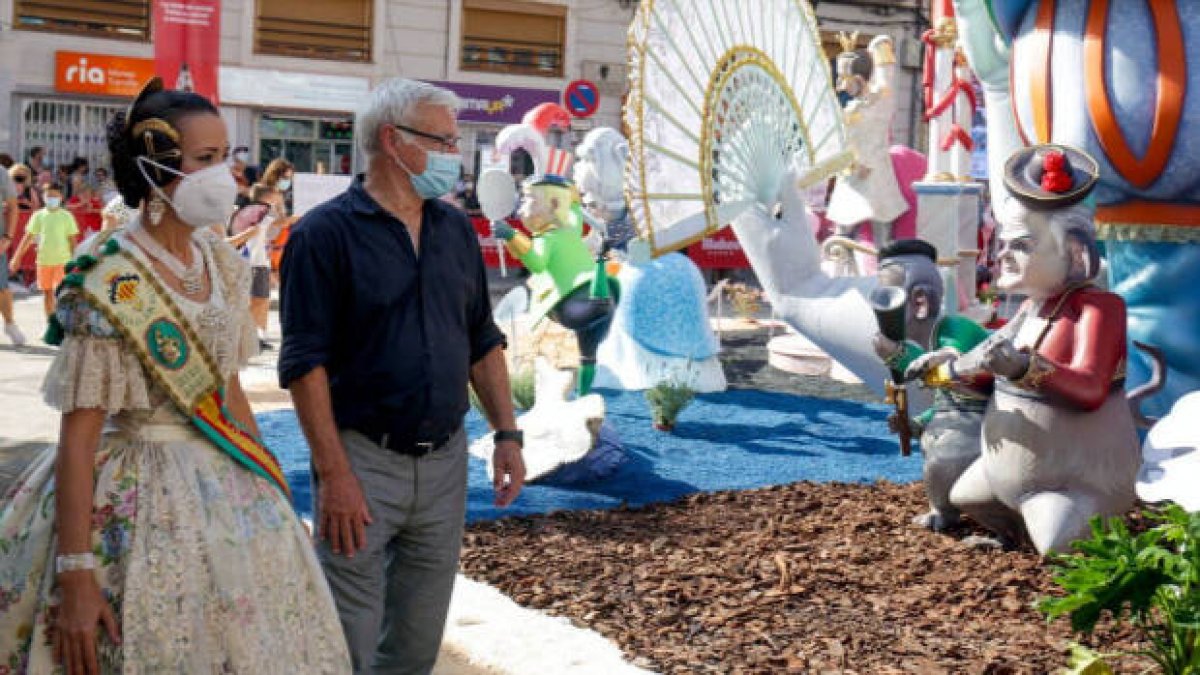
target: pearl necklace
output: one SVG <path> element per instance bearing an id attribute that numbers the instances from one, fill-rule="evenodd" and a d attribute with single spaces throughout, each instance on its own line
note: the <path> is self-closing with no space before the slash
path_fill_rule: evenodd
<path id="1" fill-rule="evenodd" d="M 178 278 L 185 293 L 189 295 L 199 295 L 204 289 L 204 280 L 205 262 L 201 251 L 194 239 L 189 240 L 192 254 L 192 264 L 186 267 L 178 258 L 169 252 L 160 244 L 141 226 L 134 226 L 129 228 L 129 233 L 148 255 L 159 262 Z"/>

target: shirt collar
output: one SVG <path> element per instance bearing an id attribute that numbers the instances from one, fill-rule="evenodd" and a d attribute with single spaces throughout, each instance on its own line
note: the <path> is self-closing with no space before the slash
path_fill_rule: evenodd
<path id="1" fill-rule="evenodd" d="M 365 188 L 366 174 L 360 173 L 355 176 L 348 191 L 353 209 L 359 214 L 371 216 L 377 215 L 395 219 L 394 216 L 374 199 Z M 431 210 L 437 210 L 440 199 L 424 199 L 422 207 L 422 218 L 429 217 Z"/>
<path id="2" fill-rule="evenodd" d="M 365 173 L 360 173 L 355 176 L 348 191 L 352 207 L 355 211 L 363 215 L 387 214 L 383 207 L 365 190 Z"/>

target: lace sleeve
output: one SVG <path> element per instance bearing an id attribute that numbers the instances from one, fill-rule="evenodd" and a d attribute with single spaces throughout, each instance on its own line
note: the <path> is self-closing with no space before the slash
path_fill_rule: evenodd
<path id="1" fill-rule="evenodd" d="M 56 313 L 67 334 L 44 380 L 43 391 L 46 402 L 64 413 L 77 409 L 100 408 L 112 414 L 125 410 L 152 410 L 148 379 L 135 353 L 123 346 L 117 332 L 102 314 L 77 293 L 68 292 L 61 295 Z"/>
<path id="2" fill-rule="evenodd" d="M 237 370 L 242 370 L 249 364 L 249 360 L 259 354 L 259 338 L 256 326 L 251 316 L 248 308 L 234 312 L 235 324 L 239 326 L 238 331 L 238 341 L 235 353 L 235 365 Z"/>
<path id="3" fill-rule="evenodd" d="M 218 270 L 222 277 L 225 293 L 225 300 L 230 310 L 236 338 L 232 368 L 236 370 L 244 369 L 248 364 L 249 360 L 259 353 L 259 339 L 256 327 L 249 310 L 249 302 L 252 274 L 248 263 L 226 242 L 218 237 L 208 237 L 208 242 L 211 247 Z"/>

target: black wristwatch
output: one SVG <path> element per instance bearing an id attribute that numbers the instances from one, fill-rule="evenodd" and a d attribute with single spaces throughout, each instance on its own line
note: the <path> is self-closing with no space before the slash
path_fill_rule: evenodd
<path id="1" fill-rule="evenodd" d="M 494 442 L 497 443 L 505 441 L 511 441 L 516 442 L 519 447 L 523 449 L 524 442 L 523 439 L 523 430 L 499 430 L 494 433 Z"/>

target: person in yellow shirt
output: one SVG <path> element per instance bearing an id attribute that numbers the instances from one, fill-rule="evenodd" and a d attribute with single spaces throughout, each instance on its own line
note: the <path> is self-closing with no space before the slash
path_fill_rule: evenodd
<path id="1" fill-rule="evenodd" d="M 73 215 L 62 207 L 63 199 L 62 187 L 53 183 L 44 189 L 43 196 L 46 206 L 34 213 L 10 263 L 10 272 L 15 272 L 30 244 L 36 239 L 37 286 L 43 293 L 45 311 L 48 317 L 55 312 L 55 290 L 63 280 L 65 265 L 71 258 L 79 233 L 78 226 Z"/>

